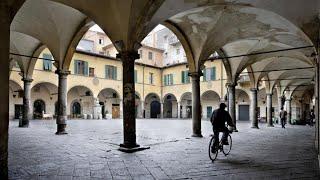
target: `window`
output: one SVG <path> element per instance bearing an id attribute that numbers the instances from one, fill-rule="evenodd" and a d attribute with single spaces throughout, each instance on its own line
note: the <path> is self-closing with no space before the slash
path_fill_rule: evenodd
<path id="1" fill-rule="evenodd" d="M 137 83 L 137 70 L 134 70 L 134 82 Z"/>
<path id="2" fill-rule="evenodd" d="M 109 56 L 110 56 L 110 51 L 106 51 L 106 55 Z"/>
<path id="3" fill-rule="evenodd" d="M 99 43 L 100 45 L 104 45 L 104 39 L 103 38 L 99 38 Z"/>
<path id="4" fill-rule="evenodd" d="M 88 63 L 88 62 L 80 60 L 74 60 L 74 74 L 84 75 L 88 76 L 89 75 L 88 70 L 89 72 Z"/>
<path id="5" fill-rule="evenodd" d="M 95 69 L 90 67 L 89 70 L 89 75 L 90 77 L 94 77 L 95 75 L 94 71 Z"/>
<path id="6" fill-rule="evenodd" d="M 143 55 L 143 50 L 139 50 L 140 59 L 142 59 Z"/>
<path id="7" fill-rule="evenodd" d="M 212 81 L 216 80 L 216 67 L 211 67 L 213 68 L 208 68 L 203 70 L 203 81 Z"/>
<path id="8" fill-rule="evenodd" d="M 180 53 L 180 48 L 177 48 L 176 50 L 176 54 L 179 55 Z"/>
<path id="9" fill-rule="evenodd" d="M 173 74 L 166 74 L 168 75 L 164 75 L 164 85 L 166 86 L 173 85 L 174 81 L 173 83 Z"/>
<path id="10" fill-rule="evenodd" d="M 154 74 L 153 73 L 149 73 L 149 84 L 153 84 L 154 82 Z"/>
<path id="11" fill-rule="evenodd" d="M 148 53 L 148 58 L 149 60 L 153 60 L 153 53 L 151 52 Z"/>
<path id="12" fill-rule="evenodd" d="M 181 83 L 186 84 L 186 83 L 190 83 L 190 77 L 188 75 L 189 71 L 181 71 Z"/>
<path id="13" fill-rule="evenodd" d="M 99 54 L 104 55 L 105 55 L 105 52 L 103 51 L 99 51 Z"/>
<path id="14" fill-rule="evenodd" d="M 105 77 L 106 79 L 110 79 L 117 80 L 117 67 L 108 65 L 106 65 L 105 68 Z"/>
<path id="15" fill-rule="evenodd" d="M 52 55 L 48 54 L 43 54 L 43 59 L 44 57 L 43 62 L 43 70 L 47 71 L 51 71 L 52 69 L 52 60 L 51 62 L 52 58 Z"/>

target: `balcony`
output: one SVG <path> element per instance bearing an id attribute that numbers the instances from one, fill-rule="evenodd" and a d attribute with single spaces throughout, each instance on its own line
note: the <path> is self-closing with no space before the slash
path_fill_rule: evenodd
<path id="1" fill-rule="evenodd" d="M 175 36 L 170 36 L 172 37 L 168 38 L 168 43 L 171 45 L 175 45 L 179 43 L 180 43 L 177 37 Z"/>

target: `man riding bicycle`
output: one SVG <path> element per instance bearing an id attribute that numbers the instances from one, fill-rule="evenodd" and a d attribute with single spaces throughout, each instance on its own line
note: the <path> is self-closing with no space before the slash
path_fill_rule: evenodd
<path id="1" fill-rule="evenodd" d="M 226 104 L 225 103 L 221 103 L 219 109 L 214 110 L 214 112 L 213 112 L 210 120 L 212 124 L 213 128 L 214 135 L 215 139 L 215 143 L 219 143 L 219 133 L 222 132 L 223 132 L 222 143 L 225 145 L 229 145 L 228 138 L 229 133 L 229 129 L 226 126 L 226 121 L 228 125 L 232 127 L 236 127 L 235 126 L 232 121 L 230 114 L 225 110 L 226 106 Z"/>

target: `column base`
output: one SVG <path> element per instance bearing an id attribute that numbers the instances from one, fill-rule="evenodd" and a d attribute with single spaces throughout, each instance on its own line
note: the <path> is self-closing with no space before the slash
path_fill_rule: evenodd
<path id="1" fill-rule="evenodd" d="M 58 124 L 57 127 L 57 132 L 54 134 L 59 135 L 63 135 L 68 134 L 65 129 L 66 128 L 66 124 Z"/>
<path id="2" fill-rule="evenodd" d="M 24 128 L 28 128 L 29 126 L 29 122 L 27 121 L 28 122 L 21 120 L 19 122 L 19 126 L 17 127 Z"/>
<path id="3" fill-rule="evenodd" d="M 203 137 L 202 134 L 193 134 L 192 137 L 196 137 L 201 138 Z"/>
<path id="4" fill-rule="evenodd" d="M 267 127 L 273 127 L 275 126 L 271 124 L 272 125 L 268 124 L 270 125 L 267 125 Z"/>
<path id="5" fill-rule="evenodd" d="M 255 126 L 250 127 L 254 129 L 259 129 L 259 127 L 254 125 Z"/>
<path id="6" fill-rule="evenodd" d="M 240 132 L 236 129 L 233 129 L 233 132 Z"/>
<path id="7" fill-rule="evenodd" d="M 147 150 L 145 149 L 150 149 L 150 147 L 147 147 L 141 146 L 137 144 L 120 144 L 120 147 L 118 149 L 119 151 L 129 153 L 133 153 L 138 151 Z"/>

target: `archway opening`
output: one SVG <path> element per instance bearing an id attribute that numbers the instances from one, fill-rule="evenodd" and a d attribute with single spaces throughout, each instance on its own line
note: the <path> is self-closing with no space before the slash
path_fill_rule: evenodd
<path id="1" fill-rule="evenodd" d="M 119 93 L 113 89 L 109 88 L 105 89 L 99 92 L 98 99 L 101 106 L 102 117 L 104 118 L 113 119 L 117 119 L 121 117 L 121 109 L 120 107 L 122 106 L 120 98 Z"/>
<path id="2" fill-rule="evenodd" d="M 211 117 L 213 110 L 218 108 L 219 107 L 220 97 L 216 92 L 210 90 L 205 92 L 204 92 L 201 97 L 202 111 L 202 118 L 207 119 L 209 119 Z"/>
<path id="3" fill-rule="evenodd" d="M 159 96 L 153 93 L 151 93 L 147 95 L 145 99 L 145 117 L 148 118 L 160 118 L 161 108 L 160 100 Z"/>
<path id="4" fill-rule="evenodd" d="M 184 93 L 181 97 L 180 104 L 181 102 L 181 112 L 180 110 L 181 114 L 180 117 L 183 118 L 192 118 L 192 96 L 191 92 L 188 92 Z"/>
<path id="5" fill-rule="evenodd" d="M 41 99 L 37 99 L 39 100 L 34 101 L 33 108 L 33 115 L 34 119 L 42 119 L 44 114 L 46 113 L 46 106 L 45 102 Z"/>
<path id="6" fill-rule="evenodd" d="M 178 116 L 178 103 L 176 98 L 173 94 L 169 94 L 164 97 L 163 110 L 163 114 L 164 112 L 163 117 L 166 118 L 177 118 Z"/>

